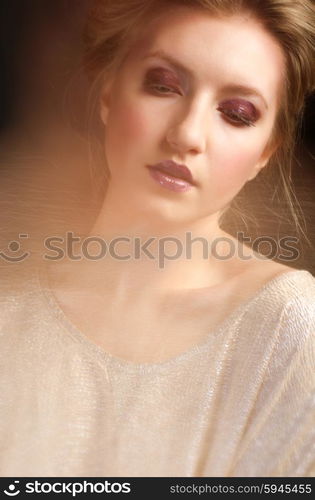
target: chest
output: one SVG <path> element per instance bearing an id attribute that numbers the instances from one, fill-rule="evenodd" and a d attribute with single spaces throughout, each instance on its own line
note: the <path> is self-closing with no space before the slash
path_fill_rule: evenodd
<path id="1" fill-rule="evenodd" d="M 199 295 L 167 299 L 159 303 L 130 295 L 129 299 L 120 303 L 109 298 L 105 298 L 93 293 L 84 293 L 80 292 L 71 294 L 59 291 L 57 295 L 58 302 L 66 318 L 90 341 L 114 356 L 138 363 L 153 362 L 161 362 L 184 353 L 203 341 L 230 315 L 237 305 L 236 297 L 231 294 Z"/>

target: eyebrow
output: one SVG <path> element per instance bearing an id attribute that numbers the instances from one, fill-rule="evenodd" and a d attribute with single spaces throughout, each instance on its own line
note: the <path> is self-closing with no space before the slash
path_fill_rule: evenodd
<path id="1" fill-rule="evenodd" d="M 240 94 L 245 97 L 253 96 L 257 97 L 261 99 L 266 109 L 268 109 L 268 105 L 266 100 L 260 91 L 254 87 L 246 85 L 240 84 L 231 84 L 224 87 L 224 93 L 236 93 Z M 184 73 L 192 77 L 193 76 L 193 72 L 175 58 L 162 50 L 157 50 L 157 51 L 147 54 L 143 57 L 143 60 L 152 58 L 156 57 L 162 59 L 171 65 L 173 68 L 182 73 Z"/>
<path id="2" fill-rule="evenodd" d="M 193 75 L 191 71 L 184 65 L 177 60 L 177 59 L 161 50 L 157 50 L 157 51 L 147 54 L 143 57 L 144 61 L 146 59 L 157 57 L 164 60 L 180 72 L 185 73 L 191 76 Z"/>

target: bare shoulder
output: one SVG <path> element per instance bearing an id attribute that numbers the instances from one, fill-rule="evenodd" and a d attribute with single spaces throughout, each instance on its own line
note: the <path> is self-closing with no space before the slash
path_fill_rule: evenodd
<path id="1" fill-rule="evenodd" d="M 238 295 L 242 295 L 244 299 L 253 294 L 268 282 L 281 275 L 289 272 L 296 271 L 296 269 L 290 266 L 275 261 L 265 257 L 263 255 L 256 252 L 251 248 L 230 235 L 228 235 L 238 249 L 237 253 L 229 262 L 228 270 L 231 284 L 232 284 L 234 290 L 239 290 Z"/>

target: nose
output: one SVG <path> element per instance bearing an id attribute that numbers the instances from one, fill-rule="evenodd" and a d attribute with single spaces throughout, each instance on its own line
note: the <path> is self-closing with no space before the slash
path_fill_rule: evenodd
<path id="1" fill-rule="evenodd" d="M 168 129 L 166 136 L 167 141 L 171 148 L 182 155 L 189 153 L 196 155 L 204 152 L 206 148 L 206 130 L 207 128 L 205 115 L 205 111 L 201 105 L 199 107 L 191 105 L 187 110 L 184 110 L 183 114 L 173 122 Z"/>

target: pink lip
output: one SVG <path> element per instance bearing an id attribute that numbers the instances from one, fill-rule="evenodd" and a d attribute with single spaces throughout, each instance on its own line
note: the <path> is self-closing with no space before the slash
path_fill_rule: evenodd
<path id="1" fill-rule="evenodd" d="M 160 170 L 159 171 L 172 176 L 183 180 L 195 186 L 194 180 L 190 171 L 185 165 L 178 164 L 171 160 L 166 160 L 154 165 L 148 167 L 152 169 Z"/>

